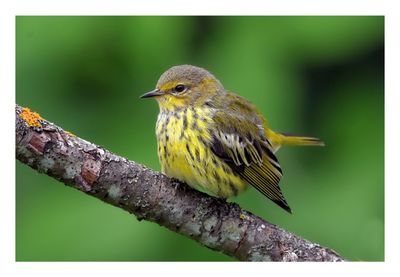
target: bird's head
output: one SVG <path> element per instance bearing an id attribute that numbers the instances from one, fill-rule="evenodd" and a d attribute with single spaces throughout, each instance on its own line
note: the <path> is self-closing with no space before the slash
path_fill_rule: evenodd
<path id="1" fill-rule="evenodd" d="M 188 106 L 192 106 L 202 105 L 214 95 L 220 93 L 224 93 L 224 89 L 221 83 L 208 71 L 202 68 L 190 65 L 180 65 L 172 67 L 162 74 L 158 81 L 155 89 L 141 96 L 141 98 L 146 98 L 153 97 L 159 102 L 160 109 L 173 111 L 179 108 L 184 108 Z"/>

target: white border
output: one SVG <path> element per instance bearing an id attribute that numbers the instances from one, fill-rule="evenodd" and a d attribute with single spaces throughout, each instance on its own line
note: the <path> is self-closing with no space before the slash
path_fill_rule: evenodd
<path id="1" fill-rule="evenodd" d="M 303 274 L 329 276 L 360 274 L 368 273 L 381 276 L 390 274 L 399 257 L 397 248 L 400 244 L 398 237 L 399 232 L 398 223 L 398 204 L 400 181 L 395 173 L 398 168 L 399 151 L 398 112 L 400 103 L 399 98 L 399 31 L 400 21 L 396 1 L 352 1 L 348 0 L 324 1 L 268 1 L 208 0 L 196 1 L 182 0 L 140 1 L 140 5 L 131 1 L 114 0 L 110 1 L 101 0 L 39 1 L 2 1 L 0 21 L 1 30 L 6 30 L 1 39 L 0 76 L 2 122 L 6 127 L 2 137 L 2 149 L 6 154 L 7 159 L 1 159 L 2 174 L 7 173 L 6 178 L 2 180 L 0 207 L 1 221 L 0 230 L 1 271 L 9 276 L 24 274 L 24 276 L 63 276 L 96 274 L 103 275 L 160 274 L 160 276 L 178 276 L 182 275 L 205 276 L 205 274 L 222 274 L 226 276 L 261 275 L 275 274 L 279 276 Z M 385 205 L 385 263 L 377 263 L 313 264 L 233 263 L 76 263 L 15 263 L 15 169 L 14 134 L 15 72 L 15 15 L 227 15 L 232 15 L 385 15 L 385 41 L 386 45 L 385 62 Z M 360 139 L 367 134 L 360 134 Z"/>

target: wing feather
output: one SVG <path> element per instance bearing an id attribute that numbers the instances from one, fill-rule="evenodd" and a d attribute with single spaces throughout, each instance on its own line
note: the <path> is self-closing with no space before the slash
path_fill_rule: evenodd
<path id="1" fill-rule="evenodd" d="M 214 120 L 216 123 L 214 130 L 219 130 L 212 132 L 211 147 L 212 151 L 221 159 L 230 166 L 233 171 L 244 179 L 248 183 L 285 210 L 291 213 L 291 210 L 286 201 L 279 186 L 279 182 L 282 176 L 282 171 L 278 161 L 273 152 L 271 144 L 266 137 L 263 127 L 262 120 L 256 111 L 251 112 L 250 107 L 246 113 L 227 113 L 226 109 L 221 112 L 215 114 Z M 231 109 L 236 110 L 235 103 L 229 103 Z M 243 109 L 243 102 L 241 102 L 242 107 Z M 231 122 L 231 125 L 226 124 Z"/>
<path id="2" fill-rule="evenodd" d="M 284 209 L 291 213 L 291 211 L 283 195 L 279 186 L 279 182 L 282 176 L 282 172 L 277 159 L 270 149 L 268 148 L 264 142 L 260 152 L 257 149 L 253 144 L 248 141 L 245 143 L 239 143 L 238 134 L 221 134 L 213 136 L 212 149 L 214 153 L 228 164 L 235 173 L 239 175 L 247 182 L 267 197 Z"/>

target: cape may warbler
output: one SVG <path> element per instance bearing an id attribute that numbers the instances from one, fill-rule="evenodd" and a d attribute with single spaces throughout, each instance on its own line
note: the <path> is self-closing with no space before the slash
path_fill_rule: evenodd
<path id="1" fill-rule="evenodd" d="M 324 145 L 322 141 L 316 138 L 295 136 L 272 131 L 268 126 L 267 122 L 254 106 L 245 99 L 225 90 L 220 81 L 205 69 L 189 65 L 179 65 L 171 68 L 161 75 L 155 89 L 141 96 L 143 98 L 155 97 L 160 108 L 156 126 L 156 131 L 158 146 L 158 154 L 163 174 L 167 175 L 178 179 L 197 189 L 204 191 L 209 194 L 225 199 L 244 191 L 248 184 L 252 185 L 263 194 L 287 211 L 292 212 L 283 196 L 278 183 L 283 175 L 278 161 L 274 154 L 283 144 L 300 145 Z"/>

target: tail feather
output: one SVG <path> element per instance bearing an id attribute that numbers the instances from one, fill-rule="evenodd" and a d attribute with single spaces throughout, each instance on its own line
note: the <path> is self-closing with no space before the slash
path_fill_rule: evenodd
<path id="1" fill-rule="evenodd" d="M 279 144 L 286 145 L 303 145 L 308 146 L 306 145 L 313 146 L 325 146 L 325 143 L 321 140 L 319 138 L 304 136 L 297 135 L 285 133 L 278 133 L 279 136 L 280 134 L 281 139 L 281 143 Z"/>
<path id="2" fill-rule="evenodd" d="M 321 140 L 317 138 L 313 137 L 304 136 L 287 133 L 283 133 L 275 132 L 270 129 L 267 129 L 265 134 L 269 141 L 272 147 L 273 153 L 277 152 L 282 145 L 292 145 L 315 146 L 325 146 L 325 143 Z"/>

